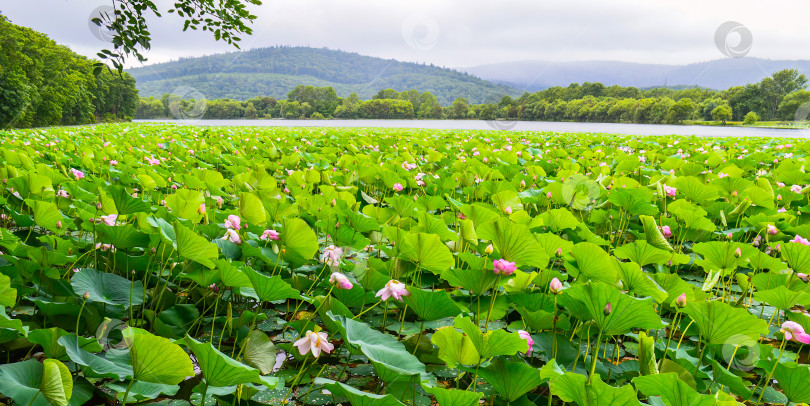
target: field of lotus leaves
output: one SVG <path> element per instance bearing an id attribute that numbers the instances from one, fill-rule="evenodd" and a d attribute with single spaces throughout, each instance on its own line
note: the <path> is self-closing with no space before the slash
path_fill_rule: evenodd
<path id="1" fill-rule="evenodd" d="M 432 130 L 207 127 L 129 124 L 1 132 L 0 150 L 0 403 L 11 405 L 237 405 L 269 404 L 324 405 L 656 405 L 679 406 L 789 404 L 810 403 L 809 329 L 810 207 L 808 140 L 618 136 L 614 135 Z"/>

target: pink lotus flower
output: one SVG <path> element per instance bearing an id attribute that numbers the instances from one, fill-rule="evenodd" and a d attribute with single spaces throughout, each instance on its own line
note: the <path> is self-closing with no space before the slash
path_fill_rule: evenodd
<path id="1" fill-rule="evenodd" d="M 114 226 L 118 215 L 116 214 L 111 214 L 104 216 L 100 216 L 99 219 L 103 221 L 106 225 L 110 226 Z"/>
<path id="2" fill-rule="evenodd" d="M 792 192 L 797 193 L 801 193 L 802 189 L 803 188 L 799 185 L 792 185 L 790 189 Z"/>
<path id="3" fill-rule="evenodd" d="M 513 212 L 512 208 L 510 207 L 512 206 L 507 206 L 504 211 L 507 215 L 511 215 Z"/>
<path id="4" fill-rule="evenodd" d="M 205 215 L 206 213 L 206 207 L 204 203 L 202 203 L 199 208 L 198 211 L 199 214 Z"/>
<path id="5" fill-rule="evenodd" d="M 687 302 L 687 298 L 684 292 L 676 299 L 676 305 L 681 308 L 683 308 L 686 306 Z"/>
<path id="6" fill-rule="evenodd" d="M 339 266 L 341 258 L 343 254 L 343 250 L 333 245 L 329 245 L 331 246 L 326 247 L 321 255 L 321 262 L 326 264 L 330 266 Z"/>
<path id="7" fill-rule="evenodd" d="M 79 170 L 78 170 L 71 168 L 70 170 L 71 174 L 75 177 L 76 180 L 81 179 L 85 177 L 85 173 Z"/>
<path id="8" fill-rule="evenodd" d="M 227 240 L 232 242 L 238 245 L 241 245 L 242 241 L 240 236 L 239 235 L 236 231 L 232 229 L 227 229 L 224 237 L 222 237 L 223 240 Z"/>
<path id="9" fill-rule="evenodd" d="M 672 233 L 670 227 L 667 225 L 665 225 L 661 227 L 661 229 L 662 235 L 666 238 L 670 238 L 672 237 Z"/>
<path id="10" fill-rule="evenodd" d="M 506 276 L 512 275 L 516 269 L 516 265 L 514 262 L 510 262 L 504 259 L 501 259 L 493 261 L 493 270 L 495 274 L 502 274 Z"/>
<path id="11" fill-rule="evenodd" d="M 223 205 L 224 201 L 222 197 L 220 196 L 218 196 L 216 200 L 217 207 L 221 209 Z"/>
<path id="12" fill-rule="evenodd" d="M 160 164 L 160 160 L 153 157 L 146 158 L 146 160 L 148 161 L 146 162 L 153 166 L 159 165 Z"/>
<path id="13" fill-rule="evenodd" d="M 56 196 L 66 198 L 70 197 L 69 196 L 67 191 L 60 189 L 56 194 Z"/>
<path id="14" fill-rule="evenodd" d="M 395 183 L 393 186 L 393 190 L 397 191 L 398 192 L 403 190 L 404 189 L 402 184 L 398 183 Z"/>
<path id="15" fill-rule="evenodd" d="M 810 279 L 808 275 L 803 273 L 796 273 L 796 276 L 803 281 L 806 282 Z"/>
<path id="16" fill-rule="evenodd" d="M 269 229 L 264 231 L 262 235 L 260 237 L 261 240 L 271 240 L 275 241 L 279 240 L 279 238 L 280 234 L 275 230 Z"/>
<path id="17" fill-rule="evenodd" d="M 665 186 L 665 192 L 668 197 L 670 197 L 675 198 L 676 196 L 677 189 L 673 187 Z"/>
<path id="18" fill-rule="evenodd" d="M 410 296 L 410 292 L 406 289 L 406 285 L 402 283 L 397 280 L 392 279 L 386 284 L 384 288 L 380 289 L 375 296 L 380 297 L 383 301 L 387 300 L 392 296 L 395 300 L 402 301 L 402 296 Z"/>
<path id="19" fill-rule="evenodd" d="M 117 166 L 119 162 L 116 160 L 111 160 L 110 163 L 111 166 Z"/>
<path id="20" fill-rule="evenodd" d="M 563 287 L 562 283 L 560 282 L 558 278 L 554 277 L 551 281 L 549 285 L 549 289 L 550 293 L 555 294 L 559 294 Z"/>
<path id="21" fill-rule="evenodd" d="M 319 332 L 315 333 L 308 329 L 305 336 L 295 342 L 294 345 L 302 355 L 306 355 L 307 353 L 311 352 L 313 356 L 317 358 L 322 351 L 329 353 L 334 349 L 334 345 L 328 342 L 328 335 L 324 332 Z"/>
<path id="22" fill-rule="evenodd" d="M 518 330 L 518 335 L 522 338 L 526 340 L 528 345 L 528 350 L 526 353 L 527 356 L 531 354 L 533 345 L 534 345 L 534 341 L 531 336 L 527 331 L 522 330 Z"/>
<path id="23" fill-rule="evenodd" d="M 774 226 L 770 224 L 767 225 L 767 230 L 768 234 L 772 235 L 776 235 L 778 233 L 778 229 Z"/>
<path id="24" fill-rule="evenodd" d="M 810 240 L 807 239 L 800 236 L 801 235 L 796 235 L 793 240 L 790 240 L 790 242 L 798 243 L 806 246 L 810 246 Z"/>
<path id="25" fill-rule="evenodd" d="M 349 290 L 353 288 L 352 282 L 344 274 L 337 272 L 333 272 L 330 277 L 329 282 L 339 287 L 340 288 Z"/>
<path id="26" fill-rule="evenodd" d="M 810 335 L 806 334 L 804 328 L 799 324 L 795 322 L 791 321 L 785 321 L 779 330 L 783 333 L 786 340 L 794 340 L 800 343 L 806 344 L 810 344 Z"/>
<path id="27" fill-rule="evenodd" d="M 226 228 L 231 228 L 237 231 L 241 229 L 241 219 L 239 216 L 233 215 L 229 215 L 225 221 L 224 224 Z"/>

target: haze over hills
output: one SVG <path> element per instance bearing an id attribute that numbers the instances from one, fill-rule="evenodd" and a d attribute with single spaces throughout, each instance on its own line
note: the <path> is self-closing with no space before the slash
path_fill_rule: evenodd
<path id="1" fill-rule="evenodd" d="M 189 86 L 199 90 L 207 99 L 224 98 L 244 100 L 257 96 L 268 96 L 278 98 L 286 98 L 289 91 L 299 85 L 332 86 L 342 98 L 355 91 L 363 99 L 369 99 L 380 90 L 390 88 L 400 91 L 415 89 L 421 92 L 429 91 L 436 96 L 442 105 L 449 105 L 458 97 L 465 97 L 472 103 L 497 100 L 504 95 L 520 95 L 522 91 L 503 85 L 495 84 L 460 71 L 429 65 L 388 60 L 341 51 L 306 47 L 273 47 L 184 59 L 127 70 L 136 78 L 141 97 L 160 96 L 174 91 L 181 86 Z"/>
<path id="2" fill-rule="evenodd" d="M 572 83 L 593 82 L 600 82 L 607 86 L 613 85 L 632 86 L 641 88 L 671 86 L 695 86 L 720 90 L 757 82 L 777 71 L 792 68 L 810 77 L 810 60 L 771 60 L 746 57 L 744 58 L 729 58 L 686 65 L 674 65 L 646 64 L 612 61 L 554 62 L 542 61 L 523 61 L 483 65 L 461 68 L 465 71 L 484 79 L 514 87 L 522 90 L 535 91 L 554 86 L 567 86 Z"/>

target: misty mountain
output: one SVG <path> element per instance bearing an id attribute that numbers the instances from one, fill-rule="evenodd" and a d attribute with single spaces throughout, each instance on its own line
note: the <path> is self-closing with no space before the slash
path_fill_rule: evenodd
<path id="1" fill-rule="evenodd" d="M 745 57 L 747 58 L 729 58 L 686 65 L 645 64 L 613 61 L 558 62 L 538 61 L 521 61 L 483 65 L 464 68 L 462 70 L 487 80 L 525 90 L 534 91 L 554 86 L 567 86 L 572 83 L 593 82 L 600 82 L 607 86 L 613 85 L 632 86 L 642 88 L 668 86 L 695 86 L 720 90 L 756 82 L 777 71 L 790 68 L 796 69 L 810 77 L 810 60 L 771 60 Z"/>
<path id="2" fill-rule="evenodd" d="M 428 91 L 435 95 L 441 104 L 448 105 L 458 97 L 463 97 L 474 103 L 497 100 L 504 95 L 520 95 L 522 91 L 503 85 L 491 83 L 468 73 L 426 64 L 411 63 L 372 57 L 342 51 L 304 47 L 271 47 L 245 51 L 182 59 L 128 70 L 137 80 L 136 84 L 142 97 L 160 96 L 186 86 L 196 89 L 209 99 L 222 98 L 244 100 L 257 96 L 268 96 L 278 98 L 286 98 L 289 91 L 299 85 L 332 86 L 342 98 L 355 91 L 363 99 L 369 99 L 380 90 L 390 88 L 400 91 L 415 89 L 421 92 Z"/>

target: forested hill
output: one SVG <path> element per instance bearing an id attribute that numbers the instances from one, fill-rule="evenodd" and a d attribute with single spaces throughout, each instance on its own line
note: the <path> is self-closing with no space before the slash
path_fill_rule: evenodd
<path id="1" fill-rule="evenodd" d="M 130 75 L 104 69 L 94 75 L 94 61 L 74 53 L 68 48 L 58 44 L 43 34 L 28 28 L 15 25 L 0 14 L 0 128 L 83 124 L 101 121 L 116 121 L 130 119 L 135 115 L 138 104 L 138 96 L 133 79 Z"/>
<path id="2" fill-rule="evenodd" d="M 258 96 L 285 98 L 292 89 L 301 84 L 334 88 L 339 96 L 346 97 L 355 92 L 363 99 L 369 99 L 381 89 L 391 88 L 400 91 L 415 89 L 421 92 L 429 92 L 435 95 L 443 105 L 449 105 L 457 98 L 466 98 L 472 103 L 497 101 L 504 95 L 518 95 L 523 92 L 506 86 L 494 84 L 466 73 L 435 66 L 389 60 L 341 51 L 303 47 L 273 47 L 184 59 L 128 70 L 136 78 L 141 97 L 160 96 L 174 91 L 182 85 L 198 89 L 207 99 L 224 98 L 243 100 Z"/>

